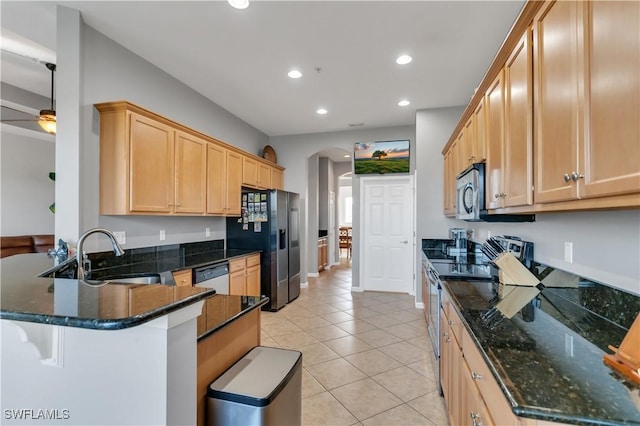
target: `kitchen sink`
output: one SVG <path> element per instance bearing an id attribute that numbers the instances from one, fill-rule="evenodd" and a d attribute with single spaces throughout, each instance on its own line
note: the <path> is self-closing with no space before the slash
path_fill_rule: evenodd
<path id="1" fill-rule="evenodd" d="M 136 274 L 128 274 L 116 275 L 104 276 L 94 281 L 98 281 L 114 283 L 142 284 L 161 284 L 161 278 L 160 274 L 154 273 L 140 273 Z"/>
<path id="2" fill-rule="evenodd" d="M 158 284 L 162 282 L 161 275 L 157 273 L 126 273 L 124 274 L 116 274 L 100 276 L 95 279 L 86 279 L 87 282 L 92 283 L 104 283 L 108 282 L 113 283 L 144 284 Z M 38 275 L 39 277 L 60 278 L 76 279 L 77 277 L 76 258 L 69 258 L 69 259 L 44 271 Z"/>

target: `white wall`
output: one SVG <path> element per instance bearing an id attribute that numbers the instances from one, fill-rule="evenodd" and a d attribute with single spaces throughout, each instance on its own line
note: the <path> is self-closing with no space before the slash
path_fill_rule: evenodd
<path id="1" fill-rule="evenodd" d="M 416 269 L 416 299 L 421 301 L 422 295 L 420 282 L 421 272 L 421 240 L 425 238 L 448 238 L 448 228 L 457 226 L 456 221 L 446 218 L 443 214 L 444 195 L 443 180 L 444 167 L 441 151 L 454 129 L 464 109 L 463 106 L 437 109 L 421 110 L 416 112 L 416 158 L 417 162 L 416 179 Z"/>
<path id="2" fill-rule="evenodd" d="M 548 213 L 536 215 L 536 222 L 515 224 L 475 223 L 460 222 L 460 226 L 474 230 L 475 239 L 482 241 L 486 240 L 488 230 L 493 235 L 516 235 L 535 243 L 534 256 L 537 261 L 640 295 L 640 210 Z M 573 242 L 573 263 L 564 262 L 564 242 Z"/>
<path id="3" fill-rule="evenodd" d="M 307 160 L 318 152 L 331 148 L 340 148 L 353 153 L 354 143 L 379 140 L 406 139 L 411 140 L 411 150 L 415 153 L 415 130 L 413 126 L 400 126 L 390 128 L 364 129 L 314 134 L 294 135 L 271 137 L 269 143 L 278 152 L 278 162 L 287 168 L 285 175 L 285 190 L 296 192 L 301 195 L 301 203 L 307 208 L 313 208 L 311 201 L 307 200 L 310 195 L 308 187 L 311 183 Z M 314 248 L 310 241 L 317 239 L 317 212 L 308 211 L 309 227 L 301 230 L 301 245 L 308 248 L 308 252 L 301 257 L 301 281 L 306 282 L 308 272 L 314 272 L 312 266 L 317 264 L 317 241 Z M 353 215 L 354 219 L 353 240 L 354 258 L 357 254 L 358 246 L 359 204 L 354 202 Z M 352 276 L 352 286 L 358 288 L 360 285 L 358 280 L 359 268 L 358 263 L 353 263 Z M 353 194 L 354 200 L 358 200 L 360 195 L 359 178 L 354 176 L 353 181 Z M 412 169 L 416 159 L 411 157 Z M 312 216 L 316 221 L 314 225 Z"/>
<path id="4" fill-rule="evenodd" d="M 481 242 L 485 241 L 490 230 L 492 235 L 515 235 L 535 243 L 535 260 L 635 293 L 640 295 L 640 210 L 547 213 L 537 215 L 535 223 L 471 223 L 445 218 L 442 213 L 443 207 L 443 162 L 441 151 L 462 113 L 462 108 L 447 109 L 418 111 L 416 117 L 417 155 L 417 187 L 418 191 L 417 210 L 418 244 L 422 238 L 448 238 L 448 229 L 452 227 L 463 227 L 474 230 L 474 240 Z M 564 241 L 574 242 L 573 264 L 564 261 Z"/>
<path id="5" fill-rule="evenodd" d="M 2 125 L 2 131 L 0 135 L 0 204 L 1 208 L 0 235 L 7 236 L 38 234 L 54 234 L 54 215 L 48 208 L 55 201 L 55 183 L 49 179 L 48 175 L 55 170 L 55 143 L 47 134 L 40 137 L 27 130 L 14 129 L 7 125 Z"/>
<path id="6" fill-rule="evenodd" d="M 176 243 L 199 240 L 225 238 L 226 230 L 224 218 L 212 217 L 99 216 L 99 115 L 92 104 L 120 100 L 127 100 L 153 111 L 208 135 L 257 155 L 268 142 L 267 135 L 254 128 L 161 70 L 85 24 L 82 29 L 80 60 L 81 79 L 82 157 L 83 167 L 79 197 L 81 201 L 81 221 L 83 229 L 99 226 L 116 231 L 125 231 L 127 238 L 126 248 Z M 106 250 L 110 247 L 106 239 L 93 238 L 88 242 L 87 251 Z M 166 230 L 166 240 L 161 242 L 158 235 L 161 229 Z M 58 44 L 58 55 L 63 54 L 67 46 Z M 210 227 L 211 237 L 205 237 L 205 227 Z M 59 103 L 64 104 L 64 93 L 59 93 Z M 65 28 L 58 28 L 59 33 L 65 32 Z"/>

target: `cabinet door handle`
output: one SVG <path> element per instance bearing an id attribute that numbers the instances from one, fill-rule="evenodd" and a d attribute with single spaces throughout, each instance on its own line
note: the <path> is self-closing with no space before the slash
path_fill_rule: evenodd
<path id="1" fill-rule="evenodd" d="M 471 372 L 471 378 L 474 380 L 478 380 L 483 379 L 482 375 L 478 374 L 474 372 Z"/>
<path id="2" fill-rule="evenodd" d="M 494 198 L 498 199 L 500 196 L 499 192 L 498 194 L 497 192 L 494 196 Z"/>
<path id="3" fill-rule="evenodd" d="M 577 181 L 579 179 L 584 178 L 584 175 L 574 171 L 571 175 L 571 179 L 575 181 Z"/>
<path id="4" fill-rule="evenodd" d="M 448 323 L 450 326 L 455 324 L 455 322 L 451 320 L 448 320 Z"/>
<path id="5" fill-rule="evenodd" d="M 472 422 L 472 426 L 482 426 L 481 418 L 479 414 L 475 413 L 472 411 L 470 411 L 470 415 Z"/>
<path id="6" fill-rule="evenodd" d="M 570 182 L 572 180 L 572 176 L 566 173 L 563 176 L 564 181 L 566 182 Z"/>

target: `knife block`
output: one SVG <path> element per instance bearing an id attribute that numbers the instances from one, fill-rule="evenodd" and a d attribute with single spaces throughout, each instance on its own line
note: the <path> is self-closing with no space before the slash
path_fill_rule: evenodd
<path id="1" fill-rule="evenodd" d="M 606 354 L 602 357 L 605 364 L 636 384 L 640 386 L 640 315 L 639 313 L 621 343 L 619 348 L 616 348 L 611 345 L 608 346 L 615 354 Z"/>
<path id="2" fill-rule="evenodd" d="M 540 282 L 522 263 L 509 252 L 503 252 L 493 262 L 499 267 L 499 280 L 500 282 L 498 294 L 500 300 L 495 307 L 506 317 L 510 319 L 534 298 L 538 295 L 540 291 L 537 286 Z"/>

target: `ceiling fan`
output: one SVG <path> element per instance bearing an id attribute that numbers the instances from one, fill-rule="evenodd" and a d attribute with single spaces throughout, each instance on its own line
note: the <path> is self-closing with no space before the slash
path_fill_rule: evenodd
<path id="1" fill-rule="evenodd" d="M 22 114 L 27 114 L 31 116 L 30 118 L 13 118 L 15 114 L 10 118 L 0 120 L 3 122 L 37 122 L 43 130 L 51 134 L 56 134 L 56 113 L 54 109 L 54 73 L 56 69 L 56 65 L 52 63 L 46 63 L 45 65 L 51 72 L 51 108 L 40 110 L 39 116 L 34 116 L 29 113 L 19 109 L 10 107 L 6 105 L 2 105 L 3 113 L 5 109 Z"/>

